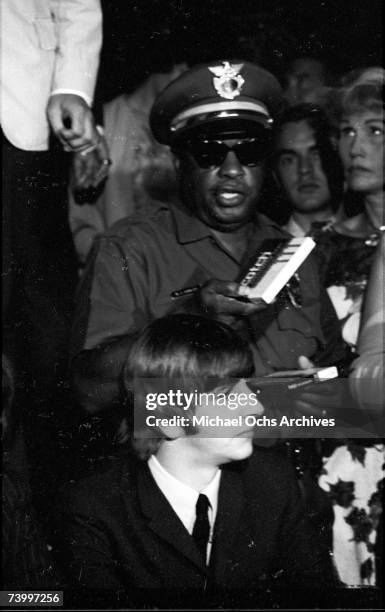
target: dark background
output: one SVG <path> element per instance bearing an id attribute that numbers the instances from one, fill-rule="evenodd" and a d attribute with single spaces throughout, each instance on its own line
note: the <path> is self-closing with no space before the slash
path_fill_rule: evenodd
<path id="1" fill-rule="evenodd" d="M 190 64 L 227 57 L 240 57 L 240 39 L 244 37 L 242 57 L 248 59 L 244 50 L 249 48 L 251 39 L 260 50 L 259 62 L 272 71 L 281 79 L 287 64 L 292 58 L 302 54 L 310 54 L 326 62 L 332 75 L 337 78 L 352 68 L 382 64 L 382 0 L 154 0 L 102 0 L 104 16 L 104 41 L 96 97 L 97 104 L 106 101 L 125 91 L 130 92 L 152 71 L 166 69 L 169 62 L 186 60 Z"/>

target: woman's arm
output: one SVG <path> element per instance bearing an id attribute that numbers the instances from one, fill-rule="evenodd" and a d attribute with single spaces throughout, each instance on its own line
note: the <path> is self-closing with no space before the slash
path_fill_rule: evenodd
<path id="1" fill-rule="evenodd" d="M 378 415 L 382 414 L 384 402 L 384 343 L 385 327 L 384 314 L 385 298 L 384 293 L 385 255 L 385 234 L 383 233 L 376 251 L 367 288 L 357 349 L 359 357 L 354 361 L 350 376 L 350 384 L 351 392 L 361 408 L 374 410 Z"/>

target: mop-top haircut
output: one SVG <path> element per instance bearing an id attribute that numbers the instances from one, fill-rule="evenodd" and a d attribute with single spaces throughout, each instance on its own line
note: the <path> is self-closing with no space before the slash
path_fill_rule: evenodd
<path id="1" fill-rule="evenodd" d="M 128 407 L 131 413 L 135 401 L 135 411 L 145 411 L 146 398 L 150 394 L 157 394 L 174 389 L 187 394 L 195 393 L 200 394 L 230 385 L 236 379 L 251 377 L 253 370 L 253 360 L 250 348 L 231 327 L 214 320 L 189 314 L 176 314 L 155 320 L 146 327 L 132 347 L 127 358 L 124 370 L 124 384 L 128 399 Z M 156 452 L 165 436 L 157 429 L 155 438 L 135 436 L 133 441 L 134 449 L 142 459 Z M 190 412 L 186 412 L 178 405 L 173 406 L 165 405 L 158 408 L 157 414 L 166 417 L 182 414 L 187 417 L 195 412 L 194 404 Z M 195 434 L 195 429 L 190 427 L 185 430 L 187 434 Z"/>

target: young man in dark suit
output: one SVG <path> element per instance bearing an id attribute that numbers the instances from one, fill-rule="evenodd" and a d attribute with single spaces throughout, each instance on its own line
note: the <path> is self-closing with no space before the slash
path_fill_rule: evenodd
<path id="1" fill-rule="evenodd" d="M 253 360 L 249 346 L 227 324 L 194 315 L 177 314 L 158 319 L 147 326 L 132 347 L 125 364 L 124 375 L 128 413 L 134 415 L 133 444 L 138 459 L 115 459 L 111 466 L 70 487 L 60 505 L 59 542 L 62 563 L 69 569 L 72 586 L 86 590 L 85 598 L 90 600 L 89 589 L 106 595 L 118 605 L 192 606 L 209 605 L 268 605 L 273 591 L 288 604 L 288 590 L 330 587 L 335 583 L 329 557 L 306 520 L 296 480 L 286 460 L 276 452 L 261 448 L 253 449 L 253 436 L 264 408 L 245 380 L 253 373 Z"/>

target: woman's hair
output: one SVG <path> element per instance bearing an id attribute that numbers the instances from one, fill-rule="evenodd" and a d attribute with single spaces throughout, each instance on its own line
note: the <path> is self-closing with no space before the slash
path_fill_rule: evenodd
<path id="1" fill-rule="evenodd" d="M 383 110 L 384 106 L 384 97 L 385 69 L 378 67 L 371 67 L 349 73 L 343 80 L 343 86 L 339 92 L 339 100 L 340 120 L 343 115 L 347 115 L 368 110 Z"/>
<path id="2" fill-rule="evenodd" d="M 155 437 L 150 437 L 149 429 L 145 424 L 145 417 L 149 415 L 146 402 L 149 396 L 153 398 L 160 393 L 167 393 L 171 390 L 183 393 L 204 393 L 229 383 L 229 379 L 237 379 L 251 376 L 253 372 L 253 360 L 250 348 L 230 327 L 217 321 L 199 316 L 184 314 L 176 314 L 155 320 L 145 328 L 130 350 L 124 369 L 124 385 L 127 395 L 128 408 L 135 421 L 132 425 L 135 432 L 133 443 L 136 451 L 141 458 L 145 458 L 156 451 L 165 435 L 155 427 L 150 427 Z M 184 415 L 188 417 L 193 412 L 183 410 L 180 405 L 171 406 L 168 402 L 166 406 L 157 406 L 156 417 Z M 187 432 L 194 433 L 190 427 Z"/>

